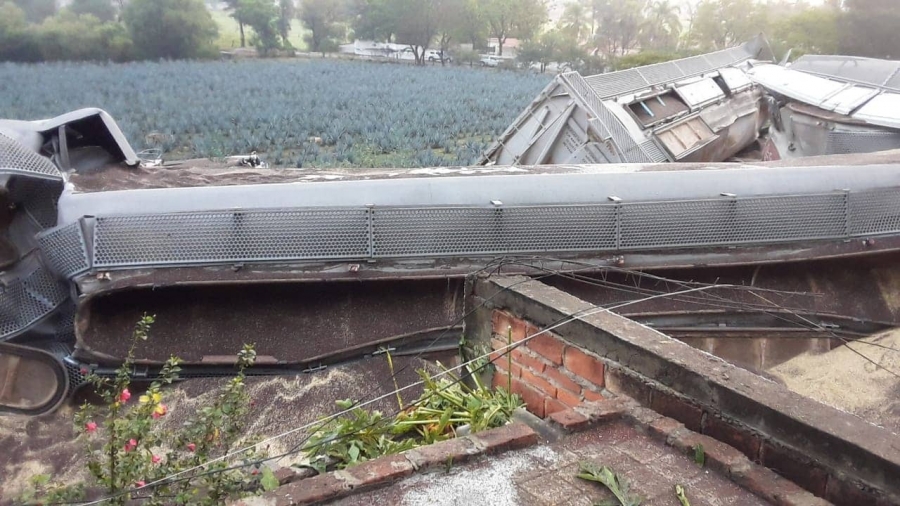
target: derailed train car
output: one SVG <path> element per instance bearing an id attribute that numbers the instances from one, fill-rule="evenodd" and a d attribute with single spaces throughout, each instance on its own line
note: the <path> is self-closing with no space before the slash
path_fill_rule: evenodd
<path id="1" fill-rule="evenodd" d="M 740 46 L 703 55 L 626 70 L 586 77 L 574 72 L 558 75 L 486 152 L 480 163 L 506 165 L 516 164 L 531 165 L 570 163 L 639 163 L 724 161 L 757 141 L 760 129 L 768 122 L 767 108 L 760 102 L 764 91 L 747 77 L 745 72 L 753 62 L 772 60 L 772 54 L 764 38 L 760 36 Z"/>
<path id="2" fill-rule="evenodd" d="M 788 72 L 839 83 L 834 97 L 855 95 L 856 83 L 769 64 L 762 38 L 738 48 L 661 66 L 588 78 L 570 74 L 559 76 L 486 155 L 487 166 L 436 170 L 276 170 L 252 166 L 234 170 L 200 161 L 157 167 L 143 165 L 108 114 L 91 108 L 41 122 L 0 121 L 0 214 L 0 412 L 39 414 L 53 409 L 84 382 L 84 369 L 108 375 L 127 353 L 129 329 L 144 311 L 158 316 L 150 349 L 140 349 L 134 375 L 150 379 L 170 354 L 185 359 L 184 375 L 229 375 L 234 352 L 247 340 L 257 341 L 258 374 L 301 373 L 389 348 L 396 354 L 456 350 L 466 276 L 488 268 L 533 275 L 578 264 L 580 271 L 620 269 L 670 270 L 691 277 L 722 267 L 739 283 L 760 283 L 759 265 L 787 264 L 813 292 L 826 285 L 832 296 L 814 297 L 801 313 L 833 331 L 861 335 L 900 323 L 878 290 L 830 278 L 833 272 L 851 272 L 855 280 L 870 279 L 887 254 L 900 254 L 900 154 L 804 164 L 716 164 L 758 142 L 759 134 L 771 135 L 778 150 L 793 153 L 780 135 L 802 138 L 797 154 L 821 154 L 800 127 L 795 91 L 770 79 Z M 697 317 L 695 308 L 667 301 L 665 307 L 641 308 L 631 316 L 643 323 L 702 334 L 711 316 Z M 877 117 L 898 109 L 861 107 L 890 94 L 886 80 L 873 96 L 851 109 L 833 108 L 851 128 L 890 128 Z M 772 332 L 791 319 L 736 313 L 721 316 L 729 324 L 715 331 Z M 841 262 L 840 268 L 820 267 L 825 259 Z M 815 123 L 826 135 L 840 129 Z"/>

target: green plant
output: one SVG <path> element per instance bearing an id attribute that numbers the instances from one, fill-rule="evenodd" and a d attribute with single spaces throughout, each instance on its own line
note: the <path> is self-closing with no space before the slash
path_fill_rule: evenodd
<path id="1" fill-rule="evenodd" d="M 23 502 L 58 502 L 59 498 L 81 497 L 87 487 L 98 489 L 110 504 L 123 505 L 134 499 L 142 499 L 144 504 L 221 504 L 229 497 L 250 494 L 271 485 L 264 470 L 262 477 L 255 467 L 225 469 L 233 464 L 223 459 L 209 462 L 226 454 L 243 435 L 250 402 L 244 383 L 246 369 L 254 363 L 256 355 L 252 345 L 245 345 L 238 355 L 238 371 L 216 398 L 212 405 L 203 407 L 177 431 L 164 429 L 159 422 L 170 412 L 163 400 L 163 387 L 178 380 L 181 361 L 173 356 L 165 362 L 158 377 L 135 402 L 130 388 L 136 344 L 148 339 L 154 317 L 145 314 L 135 326 L 129 351 L 114 377 L 104 377 L 87 370 L 82 371 L 105 405 L 83 404 L 75 415 L 75 430 L 84 443 L 88 474 L 86 482 L 70 486 L 47 487 L 48 479 L 36 477 L 32 486 L 23 496 Z M 244 463 L 254 462 L 262 456 L 255 453 L 243 453 Z M 178 480 L 166 481 L 173 474 L 180 474 Z M 147 483 L 157 483 L 153 488 L 144 488 Z M 193 469 L 206 462 L 203 468 Z"/>
<path id="2" fill-rule="evenodd" d="M 679 484 L 675 484 L 675 494 L 681 505 L 682 506 L 691 506 L 689 501 L 686 496 L 684 487 Z"/>
<path id="3" fill-rule="evenodd" d="M 692 447 L 694 454 L 694 460 L 699 466 L 703 467 L 705 464 L 705 451 L 703 445 L 698 443 Z"/>
<path id="4" fill-rule="evenodd" d="M 611 491 L 620 506 L 640 506 L 642 500 L 638 497 L 630 494 L 628 483 L 617 475 L 613 470 L 606 466 L 600 466 L 591 462 L 581 462 L 579 468 L 579 472 L 576 477 L 586 480 L 600 483 Z"/>
<path id="5" fill-rule="evenodd" d="M 333 468 L 342 469 L 364 461 L 454 437 L 461 427 L 473 432 L 500 426 L 508 422 L 514 410 L 522 405 L 521 399 L 503 389 L 491 390 L 473 373 L 478 367 L 470 366 L 467 371 L 475 385 L 471 388 L 458 378 L 448 373 L 436 380 L 423 370 L 417 371 L 425 384 L 423 394 L 393 418 L 385 418 L 381 412 L 363 410 L 349 400 L 337 401 L 341 410 L 350 410 L 348 414 L 329 421 L 309 438 L 303 448 L 311 467 L 321 473 Z"/>
<path id="6" fill-rule="evenodd" d="M 355 406 L 347 415 L 334 419 L 308 439 L 303 448 L 309 459 L 309 466 L 321 474 L 331 467 L 343 468 L 384 455 L 398 453 L 417 446 L 413 439 L 395 441 L 391 433 L 391 419 L 385 419 L 380 411 L 371 412 Z M 350 409 L 354 404 L 351 400 L 337 401 L 337 406 L 344 411 Z"/>

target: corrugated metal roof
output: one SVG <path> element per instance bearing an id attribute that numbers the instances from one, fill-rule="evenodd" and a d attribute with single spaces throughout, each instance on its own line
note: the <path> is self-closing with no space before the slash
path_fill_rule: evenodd
<path id="1" fill-rule="evenodd" d="M 845 82 L 862 84 L 892 91 L 900 91 L 900 62 L 896 61 L 849 56 L 827 55 L 804 55 L 791 64 L 790 69 L 829 78 Z"/>

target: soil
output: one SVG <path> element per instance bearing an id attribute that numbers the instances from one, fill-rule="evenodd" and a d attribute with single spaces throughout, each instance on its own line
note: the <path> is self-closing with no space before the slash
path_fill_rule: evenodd
<path id="1" fill-rule="evenodd" d="M 854 414 L 876 425 L 881 426 L 900 435 L 900 330 L 895 329 L 844 345 L 823 354 L 806 354 L 800 355 L 769 370 L 769 372 L 794 391 L 828 405 Z"/>

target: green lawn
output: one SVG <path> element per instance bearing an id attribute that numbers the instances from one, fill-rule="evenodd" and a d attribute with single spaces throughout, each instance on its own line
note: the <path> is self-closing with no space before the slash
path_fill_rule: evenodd
<path id="1" fill-rule="evenodd" d="M 231 17 L 229 12 L 223 11 L 209 11 L 219 28 L 219 34 L 216 44 L 219 49 L 230 49 L 240 47 L 240 33 L 238 23 Z M 289 40 L 293 47 L 299 51 L 305 50 L 306 45 L 303 41 L 303 36 L 305 30 L 299 20 L 295 19 L 291 21 L 291 30 L 289 36 Z M 249 45 L 253 30 L 245 26 L 245 37 Z"/>

